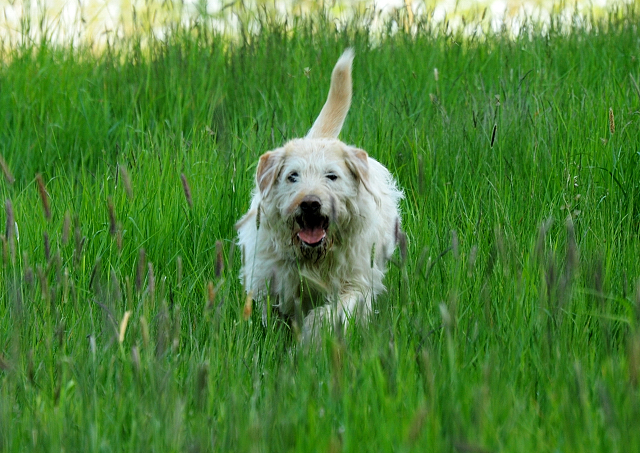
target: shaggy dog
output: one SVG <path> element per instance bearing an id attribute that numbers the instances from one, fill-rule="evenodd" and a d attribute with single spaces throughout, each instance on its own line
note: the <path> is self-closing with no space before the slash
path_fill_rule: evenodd
<path id="1" fill-rule="evenodd" d="M 399 239 L 404 237 L 400 229 L 399 202 L 403 196 L 388 170 L 362 150 L 337 140 L 351 102 L 351 69 L 354 52 L 347 48 L 333 70 L 328 98 L 319 116 L 306 137 L 290 141 L 282 147 L 261 155 L 256 172 L 256 184 L 249 211 L 236 225 L 243 254 L 241 278 L 249 297 L 262 301 L 264 323 L 270 306 L 302 329 L 303 337 L 312 337 L 322 322 L 343 323 L 356 315 L 358 319 L 365 319 L 371 311 L 372 298 L 385 289 L 382 281 L 386 270 L 386 262 L 391 256 Z"/>

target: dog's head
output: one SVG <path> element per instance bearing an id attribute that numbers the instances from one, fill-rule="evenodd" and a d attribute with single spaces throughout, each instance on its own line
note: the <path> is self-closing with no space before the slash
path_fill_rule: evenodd
<path id="1" fill-rule="evenodd" d="M 271 227 L 281 230 L 283 236 L 290 234 L 291 244 L 299 257 L 311 260 L 322 258 L 329 247 L 342 241 L 344 235 L 351 231 L 358 216 L 365 192 L 370 192 L 368 154 L 363 150 L 348 146 L 336 139 L 304 139 L 292 140 L 282 148 L 261 155 L 256 174 L 257 184 L 262 197 L 261 208 Z"/>
<path id="2" fill-rule="evenodd" d="M 363 198 L 364 193 L 373 194 L 369 180 L 369 158 L 365 151 L 346 145 L 337 139 L 350 106 L 352 89 L 351 70 L 354 53 L 352 49 L 347 49 L 337 62 L 332 74 L 330 90 L 324 106 L 306 137 L 289 142 L 283 147 L 261 155 L 256 174 L 257 187 L 260 193 L 260 215 L 264 214 L 270 228 L 277 230 L 276 237 L 285 242 L 287 247 L 292 247 L 298 257 L 308 260 L 318 260 L 323 257 L 328 249 L 343 242 L 347 236 L 353 232 L 361 216 L 360 212 L 371 198 Z"/>

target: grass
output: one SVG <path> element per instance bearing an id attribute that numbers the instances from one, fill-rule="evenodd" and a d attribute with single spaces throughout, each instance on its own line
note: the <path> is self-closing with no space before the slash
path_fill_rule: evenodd
<path id="1" fill-rule="evenodd" d="M 385 32 L 373 39 L 362 22 L 339 29 L 322 14 L 282 21 L 261 17 L 257 28 L 236 40 L 217 34 L 201 24 L 174 29 L 163 42 L 138 35 L 111 44 L 102 52 L 44 42 L 5 48 L 0 69 L 0 153 L 5 161 L 0 192 L 4 204 L 0 290 L 0 451 L 536 451 L 637 451 L 640 447 L 640 150 L 638 10 L 632 6 L 567 33 L 554 26 L 545 35 L 533 24 L 517 39 L 498 32 L 481 39 L 421 26 L 415 34 Z M 258 155 L 306 132 L 325 101 L 332 65 L 346 46 L 355 46 L 354 101 L 341 138 L 361 147 L 390 168 L 407 194 L 402 208 L 409 245 L 407 262 L 392 265 L 386 280 L 388 293 L 376 301 L 376 313 L 367 329 L 354 327 L 345 338 L 325 335 L 319 350 L 304 350 L 281 325 L 261 326 L 259 306 L 244 320 L 245 298 L 237 277 L 240 260 L 233 225 L 247 208 Z"/>

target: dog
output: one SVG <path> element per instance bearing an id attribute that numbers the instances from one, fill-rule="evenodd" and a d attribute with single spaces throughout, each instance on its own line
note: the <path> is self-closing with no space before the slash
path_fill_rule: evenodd
<path id="1" fill-rule="evenodd" d="M 303 338 L 314 337 L 321 325 L 345 324 L 353 319 L 366 320 L 372 309 L 372 299 L 385 290 L 383 282 L 387 264 L 397 245 L 403 238 L 399 205 L 403 195 L 388 169 L 359 148 L 345 144 L 338 137 L 351 104 L 352 90 L 351 70 L 355 52 L 348 48 L 339 59 L 333 69 L 328 97 L 318 117 L 305 137 L 291 140 L 280 148 L 264 153 L 257 164 L 254 189 L 249 210 L 237 223 L 238 241 L 243 257 L 240 277 L 249 298 L 263 303 L 263 321 L 266 325 L 270 306 L 301 330 Z"/>

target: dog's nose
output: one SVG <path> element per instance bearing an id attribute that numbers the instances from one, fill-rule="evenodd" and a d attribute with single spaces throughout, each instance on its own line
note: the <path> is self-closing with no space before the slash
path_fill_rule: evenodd
<path id="1" fill-rule="evenodd" d="M 303 213 L 308 214 L 314 214 L 319 212 L 321 207 L 321 203 L 320 199 L 316 196 L 307 196 L 300 202 L 300 207 Z"/>

